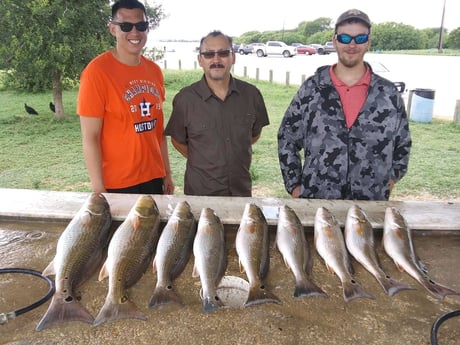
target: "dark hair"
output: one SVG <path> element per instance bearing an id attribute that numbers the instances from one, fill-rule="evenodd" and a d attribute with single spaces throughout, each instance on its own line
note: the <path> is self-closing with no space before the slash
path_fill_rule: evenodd
<path id="1" fill-rule="evenodd" d="M 147 15 L 145 7 L 142 3 L 136 0 L 120 0 L 116 2 L 115 2 L 112 7 L 112 20 L 114 19 L 118 11 L 119 10 L 124 8 L 125 9 L 138 9 L 142 10 L 147 19 Z"/>
<path id="2" fill-rule="evenodd" d="M 218 30 L 214 30 L 205 36 L 201 38 L 200 43 L 200 49 L 201 51 L 201 47 L 205 39 L 209 37 L 213 37 L 222 36 L 226 38 L 230 46 L 231 49 L 233 45 L 233 39 L 229 36 L 224 34 L 220 31 Z"/>

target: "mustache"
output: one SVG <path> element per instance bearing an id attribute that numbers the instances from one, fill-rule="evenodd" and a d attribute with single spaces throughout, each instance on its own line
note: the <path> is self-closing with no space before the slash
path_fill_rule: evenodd
<path id="1" fill-rule="evenodd" d="M 211 69 L 216 68 L 224 68 L 226 67 L 222 64 L 216 63 L 212 64 L 210 66 Z"/>

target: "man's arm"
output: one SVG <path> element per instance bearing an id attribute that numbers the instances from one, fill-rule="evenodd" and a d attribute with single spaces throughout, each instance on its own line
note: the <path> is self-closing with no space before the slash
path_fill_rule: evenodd
<path id="1" fill-rule="evenodd" d="M 188 147 L 186 144 L 182 144 L 177 141 L 171 137 L 171 141 L 176 150 L 180 153 L 186 158 L 188 158 Z"/>
<path id="2" fill-rule="evenodd" d="M 85 162 L 88 172 L 93 192 L 99 193 L 106 192 L 103 180 L 102 169 L 102 157 L 100 140 L 103 120 L 100 118 L 84 116 L 80 116 L 80 120 L 82 136 L 83 153 Z"/>
<path id="3" fill-rule="evenodd" d="M 167 141 L 166 136 L 163 135 L 161 147 L 161 152 L 166 174 L 164 179 L 163 182 L 164 191 L 162 192 L 165 194 L 173 194 L 174 192 L 174 185 L 171 171 L 169 158 Z"/>

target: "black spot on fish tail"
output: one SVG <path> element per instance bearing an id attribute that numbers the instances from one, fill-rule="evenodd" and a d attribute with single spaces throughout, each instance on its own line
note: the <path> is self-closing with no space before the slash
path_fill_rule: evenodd
<path id="1" fill-rule="evenodd" d="M 294 297 L 298 298 L 303 297 L 316 297 L 314 296 L 328 298 L 329 296 L 320 288 L 315 284 L 309 281 L 305 282 L 300 282 L 296 284 L 294 292 Z"/>
<path id="2" fill-rule="evenodd" d="M 281 304 L 281 302 L 278 297 L 268 290 L 266 289 L 264 285 L 260 286 L 258 286 L 250 287 L 248 297 L 244 305 L 245 307 L 262 304 L 267 303 L 272 303 Z"/>
<path id="3" fill-rule="evenodd" d="M 93 326 L 96 327 L 110 321 L 121 319 L 133 319 L 148 320 L 145 314 L 138 310 L 137 306 L 132 302 L 128 300 L 122 304 L 118 304 L 106 299 L 106 301 L 100 311 L 93 323 Z"/>
<path id="4" fill-rule="evenodd" d="M 358 298 L 362 298 L 375 299 L 375 297 L 368 293 L 359 283 L 354 280 L 352 280 L 348 282 L 343 282 L 343 296 L 345 301 L 348 302 L 354 299 Z"/>
<path id="5" fill-rule="evenodd" d="M 152 295 L 151 299 L 149 303 L 149 308 L 154 308 L 154 307 L 166 304 L 175 303 L 183 306 L 185 304 L 182 300 L 177 294 L 172 285 L 168 285 L 167 287 L 161 286 L 156 287 Z"/>
<path id="6" fill-rule="evenodd" d="M 92 324 L 95 318 L 88 312 L 84 306 L 79 303 L 77 299 L 70 296 L 65 297 L 67 298 L 56 298 L 54 295 L 47 311 L 39 322 L 36 327 L 36 331 L 40 331 L 53 325 L 66 322 L 75 321 L 79 321 L 87 323 Z"/>
<path id="7" fill-rule="evenodd" d="M 442 285 L 427 277 L 424 281 L 421 282 L 422 285 L 435 297 L 440 300 L 443 300 L 446 296 L 451 295 L 460 295 L 460 293 L 446 286 Z"/>
<path id="8" fill-rule="evenodd" d="M 382 279 L 378 280 L 380 284 L 384 290 L 389 296 L 393 296 L 399 292 L 401 291 L 408 290 L 416 290 L 415 288 L 409 285 L 403 283 L 395 279 L 394 279 L 387 275 Z"/>
<path id="9" fill-rule="evenodd" d="M 224 306 L 223 302 L 220 299 L 217 295 L 213 298 L 204 298 L 203 301 L 203 308 L 206 313 L 209 313 L 214 311 Z"/>

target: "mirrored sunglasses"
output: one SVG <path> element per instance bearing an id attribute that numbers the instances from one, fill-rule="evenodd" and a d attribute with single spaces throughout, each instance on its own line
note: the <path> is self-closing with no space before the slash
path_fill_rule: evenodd
<path id="1" fill-rule="evenodd" d="M 355 36 L 351 36 L 347 34 L 337 34 L 336 37 L 338 42 L 342 43 L 343 44 L 350 44 L 352 40 L 354 40 L 356 44 L 363 44 L 367 42 L 368 42 L 369 36 L 368 34 L 362 34 Z"/>
<path id="2" fill-rule="evenodd" d="M 112 24 L 120 26 L 120 29 L 124 32 L 130 32 L 133 28 L 135 26 L 137 31 L 144 32 L 146 31 L 149 25 L 149 22 L 147 21 L 142 21 L 137 23 L 121 22 L 112 21 Z"/>
<path id="3" fill-rule="evenodd" d="M 210 59 L 214 57 L 216 55 L 222 58 L 228 57 L 230 56 L 231 50 L 220 50 L 218 51 L 206 51 L 200 52 L 200 56 L 201 55 L 206 59 Z"/>

